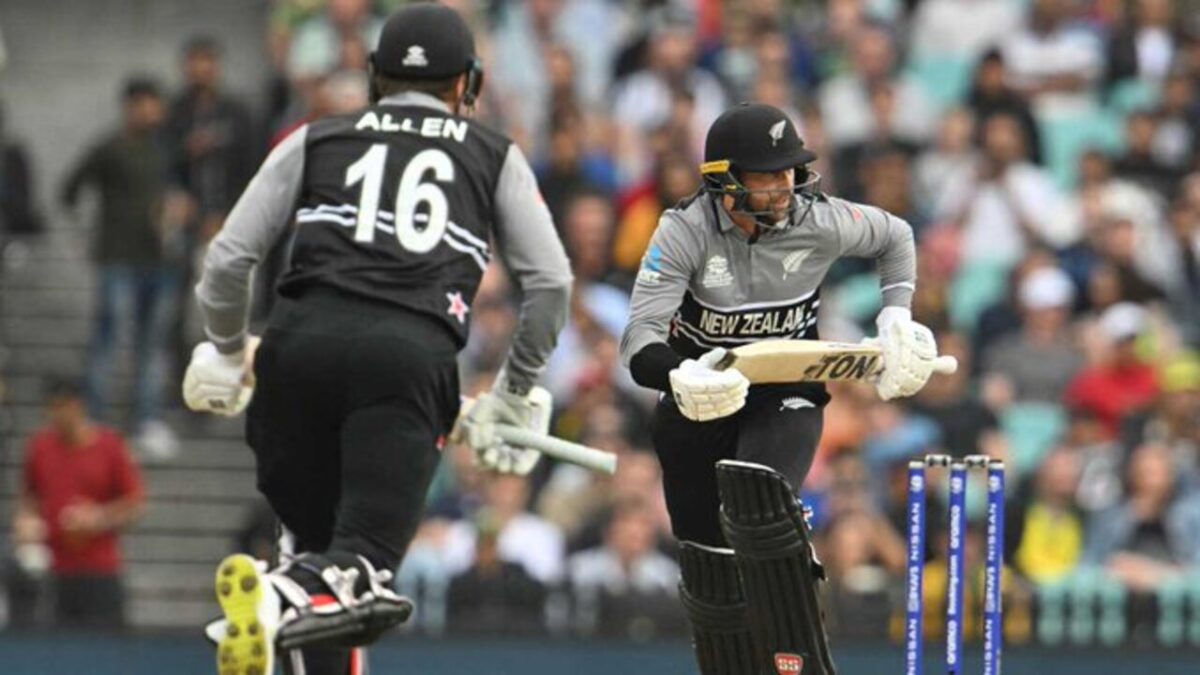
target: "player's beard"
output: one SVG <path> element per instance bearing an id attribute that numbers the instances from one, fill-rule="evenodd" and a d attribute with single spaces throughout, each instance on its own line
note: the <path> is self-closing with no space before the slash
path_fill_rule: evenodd
<path id="1" fill-rule="evenodd" d="M 772 195 L 761 195 L 761 200 L 752 199 L 748 209 L 765 215 L 756 218 L 762 226 L 772 229 L 784 229 L 790 225 L 791 212 L 794 206 L 795 196 L 789 191 L 779 198 Z"/>

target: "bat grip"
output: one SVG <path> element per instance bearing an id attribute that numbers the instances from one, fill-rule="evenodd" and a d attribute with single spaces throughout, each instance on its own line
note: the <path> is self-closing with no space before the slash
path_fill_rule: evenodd
<path id="1" fill-rule="evenodd" d="M 933 369 L 935 373 L 944 374 L 952 374 L 956 372 L 958 368 L 958 362 L 956 358 L 952 356 L 940 356 L 935 359 Z"/>
<path id="2" fill-rule="evenodd" d="M 724 354 L 712 367 L 713 370 L 718 371 L 723 371 L 731 367 L 737 359 L 737 356 L 732 349 L 727 349 Z"/>
<path id="3" fill-rule="evenodd" d="M 495 428 L 496 434 L 504 441 L 512 445 L 532 449 L 561 460 L 573 463 L 588 469 L 607 474 L 614 474 L 617 466 L 617 458 L 614 454 L 539 433 L 513 425 L 497 424 Z"/>

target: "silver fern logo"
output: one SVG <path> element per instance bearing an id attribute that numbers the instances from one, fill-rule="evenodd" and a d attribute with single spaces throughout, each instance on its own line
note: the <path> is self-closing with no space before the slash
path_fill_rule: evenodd
<path id="1" fill-rule="evenodd" d="M 786 127 L 786 120 L 781 120 L 769 128 L 769 135 L 772 140 L 772 147 L 775 147 L 782 138 Z"/>
<path id="2" fill-rule="evenodd" d="M 801 250 L 792 252 L 785 256 L 782 262 L 784 270 L 783 279 L 786 279 L 788 275 L 796 272 L 807 258 L 812 252 L 811 248 L 810 250 Z"/>
<path id="3" fill-rule="evenodd" d="M 788 397 L 781 400 L 779 411 L 792 410 L 796 410 L 806 408 L 816 407 L 812 402 L 802 397 Z"/>

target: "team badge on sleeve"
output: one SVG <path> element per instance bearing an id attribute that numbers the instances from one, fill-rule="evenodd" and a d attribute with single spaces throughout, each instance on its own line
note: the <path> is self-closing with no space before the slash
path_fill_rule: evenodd
<path id="1" fill-rule="evenodd" d="M 450 302 L 446 313 L 453 316 L 461 323 L 465 323 L 465 316 L 469 313 L 470 309 L 468 305 L 463 299 L 461 292 L 456 292 L 452 293 L 447 293 L 446 298 Z"/>
<path id="2" fill-rule="evenodd" d="M 651 245 L 643 259 L 642 264 L 637 276 L 637 282 L 649 285 L 657 283 L 661 279 L 662 259 L 662 249 L 657 245 Z"/>

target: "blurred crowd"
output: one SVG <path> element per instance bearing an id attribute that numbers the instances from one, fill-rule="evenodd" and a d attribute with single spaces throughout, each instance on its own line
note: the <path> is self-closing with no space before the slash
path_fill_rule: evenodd
<path id="1" fill-rule="evenodd" d="M 734 101 L 761 100 L 788 111 L 817 160 L 823 192 L 883 207 L 911 223 L 919 248 L 919 282 L 912 312 L 962 364 L 911 399 L 881 403 L 868 385 L 836 384 L 817 461 L 802 494 L 813 510 L 818 550 L 831 577 L 832 621 L 852 633 L 857 613 L 879 611 L 853 598 L 881 594 L 895 601 L 880 620 L 894 630 L 903 580 L 905 460 L 930 452 L 1002 456 L 1009 465 L 1007 552 L 1012 631 L 1023 631 L 1021 607 L 1082 582 L 1132 595 L 1200 594 L 1200 159 L 1200 9 L 1193 0 L 748 0 L 734 4 L 717 0 L 455 0 L 474 28 L 487 75 L 478 117 L 511 135 L 531 159 L 576 273 L 572 318 L 543 380 L 555 397 L 554 434 L 620 454 L 620 469 L 612 478 L 545 461 L 529 480 L 481 475 L 463 448 L 449 448 L 428 500 L 428 514 L 398 578 L 424 605 L 417 629 L 498 633 L 539 629 L 638 636 L 683 625 L 673 599 L 678 573 L 647 423 L 655 395 L 634 385 L 616 356 L 633 279 L 661 211 L 697 189 L 705 129 Z M 83 156 L 60 191 L 68 205 L 87 187 L 101 193 L 96 252 L 103 288 L 86 381 L 91 414 L 105 420 L 112 315 L 128 294 L 142 327 L 131 430 L 147 452 L 170 457 L 174 437 L 159 413 L 177 378 L 154 373 L 160 355 L 168 372 L 198 335 L 188 296 L 197 258 L 268 147 L 303 121 L 365 105 L 365 59 L 394 0 L 275 0 L 264 45 L 274 71 L 256 112 L 222 88 L 220 43 L 201 37 L 183 47 L 183 88 L 168 96 L 152 82 L 134 79 L 125 88 L 125 124 Z M 504 270 L 492 265 L 471 307 L 473 333 L 462 360 L 465 393 L 489 387 L 517 317 Z M 846 260 L 834 267 L 823 293 L 821 337 L 855 341 L 866 335 L 880 301 L 873 261 Z M 926 589 L 932 635 L 944 590 L 945 534 L 934 518 Z M 969 565 L 979 568 L 983 529 L 971 524 Z M 984 490 L 972 485 L 970 513 L 981 516 Z M 0 204 L 23 203 L 1 182 Z"/>

